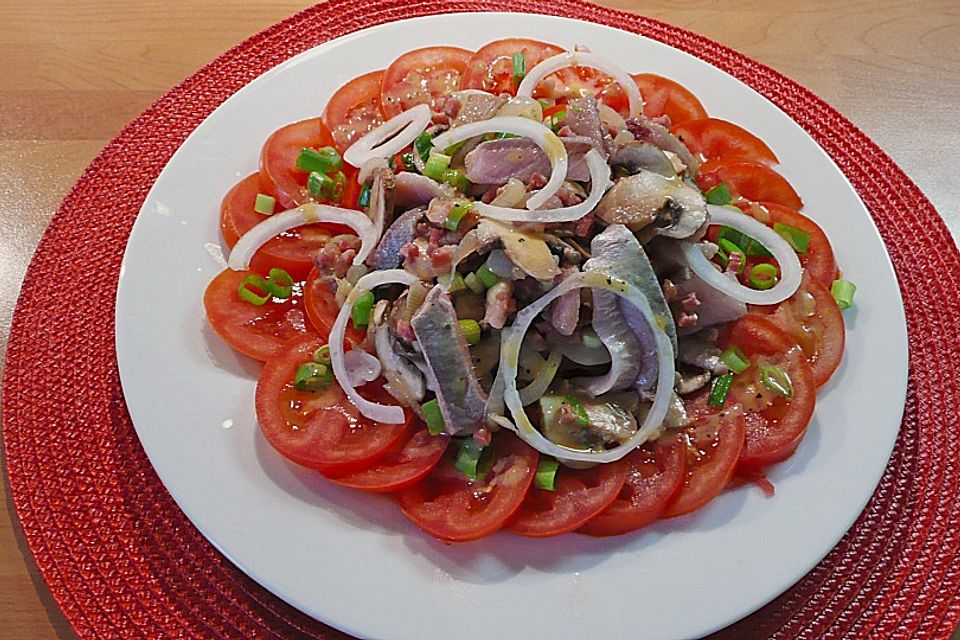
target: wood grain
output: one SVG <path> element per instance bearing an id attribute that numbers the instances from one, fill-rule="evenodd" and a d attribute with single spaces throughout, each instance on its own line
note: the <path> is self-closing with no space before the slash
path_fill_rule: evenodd
<path id="1" fill-rule="evenodd" d="M 253 33 L 305 7 L 308 3 L 253 0 L 143 0 L 134 3 L 105 0 L 71 3 L 50 0 L 6 1 L 0 4 L 0 23 L 6 27 L 0 43 L 0 232 L 0 268 L 5 276 L 0 287 L 0 348 L 5 348 L 12 310 L 27 263 L 58 203 L 104 143 L 154 100 L 193 71 Z M 959 178 L 960 146 L 955 143 L 960 117 L 960 6 L 955 0 L 778 0 L 678 0 L 670 1 L 608 0 L 602 4 L 642 13 L 704 34 L 784 72 L 834 105 L 888 151 L 925 192 L 948 221 L 955 238 L 960 236 Z M 0 638 L 64 639 L 74 637 L 37 573 L 17 525 L 4 476 L 3 511 L 0 522 Z"/>

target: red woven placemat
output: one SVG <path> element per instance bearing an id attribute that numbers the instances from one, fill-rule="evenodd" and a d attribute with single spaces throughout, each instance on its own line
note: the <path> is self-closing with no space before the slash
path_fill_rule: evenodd
<path id="1" fill-rule="evenodd" d="M 808 91 L 774 71 L 704 37 L 649 19 L 572 0 L 539 0 L 427 2 L 334 0 L 296 15 L 242 43 L 173 89 L 121 132 L 92 163 L 64 201 L 39 246 L 24 283 L 11 330 L 3 390 L 3 435 L 11 490 L 24 533 L 43 577 L 80 637 L 341 638 L 345 636 L 299 613 L 247 578 L 215 551 L 179 510 L 154 473 L 135 434 L 121 393 L 114 349 L 114 299 L 122 254 L 132 225 L 150 185 L 187 135 L 221 102 L 264 71 L 301 51 L 349 32 L 398 19 L 445 12 L 491 10 L 554 14 L 589 20 L 642 34 L 693 54 L 729 72 L 773 101 L 805 128 L 832 157 L 855 186 L 876 221 L 893 260 L 905 300 L 911 356 L 907 402 L 902 428 L 890 463 L 868 507 L 836 548 L 803 580 L 764 609 L 719 634 L 731 638 L 948 637 L 960 617 L 958 466 L 960 459 L 957 362 L 960 349 L 960 256 L 934 208 L 888 156 L 847 120 Z M 91 274 L 80 297 L 67 275 L 79 265 Z M 129 180 L 129 158 L 136 156 L 140 180 Z"/>

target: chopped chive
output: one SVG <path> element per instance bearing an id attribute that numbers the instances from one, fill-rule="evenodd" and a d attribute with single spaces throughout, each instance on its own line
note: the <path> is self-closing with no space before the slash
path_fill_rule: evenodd
<path id="1" fill-rule="evenodd" d="M 590 425 L 590 419 L 583 404 L 576 397 L 567 395 L 564 399 L 564 403 L 570 406 L 575 415 L 576 421 L 579 426 L 586 427 Z"/>
<path id="2" fill-rule="evenodd" d="M 761 366 L 759 370 L 761 382 L 770 390 L 786 398 L 790 398 L 793 393 L 791 381 L 787 373 L 776 367 L 772 366 Z"/>
<path id="3" fill-rule="evenodd" d="M 464 277 L 458 272 L 454 272 L 453 278 L 447 290 L 451 293 L 455 293 L 466 289 L 467 287 Z"/>
<path id="4" fill-rule="evenodd" d="M 421 405 L 421 408 L 429 433 L 435 436 L 444 432 L 445 428 L 445 423 L 439 405 L 438 400 L 435 398 Z"/>
<path id="5" fill-rule="evenodd" d="M 458 202 L 453 205 L 444 222 L 444 227 L 450 231 L 456 231 L 462 221 L 473 208 L 473 202 Z"/>
<path id="6" fill-rule="evenodd" d="M 271 215 L 275 212 L 276 201 L 274 197 L 262 193 L 258 193 L 255 200 L 254 209 L 255 212 L 265 215 Z"/>
<path id="7" fill-rule="evenodd" d="M 706 191 L 704 195 L 707 203 L 714 205 L 724 205 L 729 204 L 732 200 L 731 194 L 725 184 L 721 182 Z"/>
<path id="8" fill-rule="evenodd" d="M 735 254 L 740 255 L 739 266 L 735 273 L 739 274 L 742 273 L 746 266 L 746 256 L 743 250 L 738 246 L 726 238 L 718 238 L 718 245 L 719 249 L 717 253 L 717 257 L 723 267 L 726 268 L 730 261 L 730 257 Z"/>
<path id="9" fill-rule="evenodd" d="M 432 138 L 429 133 L 423 132 L 415 140 L 414 145 L 421 159 L 426 159 L 429 155 L 430 151 L 433 147 Z"/>
<path id="10" fill-rule="evenodd" d="M 742 249 L 746 256 L 772 257 L 772 254 L 760 243 L 739 231 L 730 227 L 725 226 L 721 226 L 717 236 L 718 239 L 726 239 Z"/>
<path id="11" fill-rule="evenodd" d="M 282 269 L 278 268 L 272 268 L 269 272 L 266 282 L 267 289 L 272 296 L 281 299 L 288 299 L 292 294 L 293 280 L 289 273 Z"/>
<path id="12" fill-rule="evenodd" d="M 544 490 L 551 491 L 555 491 L 555 482 L 559 464 L 557 460 L 552 458 L 540 458 L 535 474 L 535 483 L 536 487 Z"/>
<path id="13" fill-rule="evenodd" d="M 750 365 L 750 361 L 739 347 L 734 346 L 725 350 L 721 355 L 721 361 L 733 372 L 738 374 L 747 370 Z"/>
<path id="14" fill-rule="evenodd" d="M 362 208 L 368 206 L 370 202 L 371 194 L 371 184 L 365 184 L 361 189 L 357 201 L 357 206 Z"/>
<path id="15" fill-rule="evenodd" d="M 470 319 L 464 319 L 458 321 L 460 329 L 468 345 L 475 345 L 481 340 L 481 329 L 479 324 L 477 321 Z"/>
<path id="16" fill-rule="evenodd" d="M 466 437 L 460 444 L 454 465 L 458 470 L 471 480 L 476 480 L 480 474 L 482 467 L 481 462 L 481 458 L 486 448 L 476 443 L 471 437 Z"/>
<path id="17" fill-rule="evenodd" d="M 714 407 L 724 407 L 733 381 L 733 373 L 727 373 L 714 379 L 708 401 L 708 405 Z"/>
<path id="18" fill-rule="evenodd" d="M 306 391 L 313 392 L 329 386 L 333 380 L 332 372 L 327 365 L 315 362 L 309 362 L 299 365 L 295 372 L 294 381 L 294 388 L 300 391 Z"/>
<path id="19" fill-rule="evenodd" d="M 330 349 L 329 344 L 324 344 L 314 352 L 314 361 L 318 363 L 326 365 L 330 365 L 331 363 Z"/>
<path id="20" fill-rule="evenodd" d="M 295 164 L 296 169 L 306 172 L 317 172 L 325 174 L 333 169 L 333 159 L 328 155 L 316 150 L 308 148 L 302 148 Z"/>
<path id="21" fill-rule="evenodd" d="M 262 306 L 271 298 L 270 289 L 268 282 L 260 276 L 255 274 L 251 274 L 243 278 L 238 288 L 238 294 L 240 298 L 256 306 Z M 251 289 L 251 285 L 265 294 L 261 295 Z"/>
<path id="22" fill-rule="evenodd" d="M 766 290 L 771 288 L 776 285 L 779 279 L 779 273 L 777 268 L 773 264 L 767 263 L 760 263 L 753 266 L 750 271 L 749 278 L 750 285 L 756 289 L 761 290 Z"/>
<path id="23" fill-rule="evenodd" d="M 482 294 L 485 290 L 484 285 L 480 282 L 475 273 L 469 273 L 464 279 L 465 284 L 473 293 L 478 294 Z"/>
<path id="24" fill-rule="evenodd" d="M 499 277 L 491 271 L 486 263 L 476 271 L 476 278 L 483 286 L 486 289 L 490 288 L 499 281 Z"/>
<path id="25" fill-rule="evenodd" d="M 368 326 L 369 322 L 375 302 L 374 296 L 371 291 L 365 291 L 355 302 L 351 311 L 351 315 L 354 326 L 359 328 Z"/>
<path id="26" fill-rule="evenodd" d="M 443 182 L 445 177 L 445 173 L 451 161 L 451 156 L 433 150 L 427 158 L 423 173 L 426 176 L 439 182 Z"/>
<path id="27" fill-rule="evenodd" d="M 447 169 L 444 173 L 443 183 L 444 182 L 462 193 L 466 193 L 471 184 L 463 171 L 456 169 Z"/>
<path id="28" fill-rule="evenodd" d="M 788 225 L 776 222 L 773 226 L 774 231 L 784 238 L 797 253 L 804 254 L 807 252 L 810 239 L 810 235 L 804 231 Z"/>
<path id="29" fill-rule="evenodd" d="M 842 279 L 837 279 L 832 284 L 831 289 L 831 293 L 839 308 L 843 310 L 850 308 L 853 304 L 853 300 L 857 287 L 853 282 Z"/>
<path id="30" fill-rule="evenodd" d="M 526 64 L 525 55 L 521 52 L 515 52 L 512 57 L 512 77 L 514 84 L 519 86 L 526 74 Z"/>

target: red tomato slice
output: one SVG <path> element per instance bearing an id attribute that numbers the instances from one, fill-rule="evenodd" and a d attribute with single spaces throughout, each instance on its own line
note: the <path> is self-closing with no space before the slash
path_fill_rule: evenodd
<path id="1" fill-rule="evenodd" d="M 325 342 L 314 335 L 289 341 L 265 364 L 258 381 L 256 392 L 256 410 L 262 433 L 270 444 L 284 457 L 296 463 L 332 476 L 360 472 L 386 456 L 408 435 L 408 427 L 412 414 L 406 411 L 407 423 L 395 425 L 376 423 L 362 416 L 335 382 L 327 389 L 315 392 L 297 391 L 293 386 L 293 378 L 299 365 L 313 360 L 313 353 Z M 396 403 L 382 387 L 374 383 L 361 388 L 364 396 L 374 401 L 392 404 Z"/>
<path id="2" fill-rule="evenodd" d="M 630 464 L 624 459 L 613 463 L 599 465 L 589 469 L 572 469 L 562 466 L 558 469 L 555 482 L 555 490 L 549 491 L 532 486 L 520 510 L 508 526 L 512 532 L 529 537 L 543 537 L 559 535 L 579 528 L 610 505 L 616 499 L 628 476 Z"/>
<path id="3" fill-rule="evenodd" d="M 384 72 L 381 70 L 368 73 L 353 79 L 335 92 L 327 104 L 322 119 L 330 131 L 336 147 L 342 153 L 355 141 L 384 122 L 384 118 L 380 100 L 380 89 Z"/>
<path id="4" fill-rule="evenodd" d="M 492 443 L 495 458 L 492 469 L 483 480 L 471 481 L 455 468 L 453 457 L 450 453 L 420 482 L 395 494 L 402 510 L 407 517 L 424 530 L 442 540 L 456 542 L 478 539 L 493 533 L 502 527 L 520 508 L 534 477 L 539 455 L 513 434 L 501 432 L 494 436 Z"/>
<path id="5" fill-rule="evenodd" d="M 688 148 L 694 155 L 699 154 L 707 160 L 734 156 L 768 164 L 778 164 L 779 160 L 772 150 L 761 140 L 753 134 L 739 126 L 724 120 L 713 118 L 701 118 L 676 124 L 670 129 Z"/>
<path id="6" fill-rule="evenodd" d="M 650 118 L 666 115 L 670 118 L 671 124 L 675 125 L 689 121 L 707 118 L 707 112 L 695 95 L 683 86 L 668 78 L 650 73 L 631 75 L 638 87 L 644 100 L 644 115 Z"/>
<path id="7" fill-rule="evenodd" d="M 333 235 L 342 233 L 355 234 L 350 228 L 324 224 L 313 224 L 292 229 L 270 240 L 255 253 L 250 266 L 251 270 L 260 273 L 268 273 L 271 268 L 283 268 L 296 280 L 303 280 L 313 267 L 313 257 Z M 232 248 L 241 236 L 267 217 L 254 211 L 254 205 L 257 194 L 265 192 L 259 174 L 252 174 L 231 188 L 221 203 L 220 228 L 226 245 Z"/>
<path id="8" fill-rule="evenodd" d="M 374 492 L 389 492 L 401 490 L 417 482 L 429 473 L 441 459 L 449 443 L 449 438 L 445 435 L 432 436 L 422 424 L 418 429 L 411 428 L 409 437 L 405 439 L 393 450 L 368 468 L 346 475 L 330 478 L 336 483 L 353 488 Z"/>
<path id="9" fill-rule="evenodd" d="M 433 112 L 438 112 L 437 99 L 460 89 L 462 77 L 474 52 L 454 47 L 439 46 L 414 50 L 400 56 L 386 69 L 381 82 L 381 101 L 383 112 L 387 118 L 391 118 L 418 104 L 428 104 Z"/>
<path id="10" fill-rule="evenodd" d="M 510 38 L 489 43 L 474 53 L 468 62 L 461 85 L 465 89 L 479 89 L 495 94 L 508 93 L 514 96 L 518 87 L 513 80 L 513 55 L 518 52 L 524 53 L 526 70 L 530 70 L 545 59 L 562 53 L 563 49 L 554 45 L 534 40 L 518 38 Z"/>
<path id="11" fill-rule="evenodd" d="M 333 139 L 329 131 L 320 118 L 311 118 L 282 127 L 273 133 L 267 140 L 261 150 L 260 161 L 260 172 L 261 188 L 277 194 L 278 204 L 282 209 L 293 208 L 302 204 L 308 199 L 305 187 L 309 173 L 296 169 L 296 162 L 303 148 L 317 148 L 333 145 Z"/>
<path id="12" fill-rule="evenodd" d="M 684 429 L 684 435 L 687 451 L 686 466 L 687 472 L 683 487 L 665 511 L 663 517 L 669 518 L 689 513 L 707 504 L 727 486 L 733 476 L 744 445 L 745 431 L 744 417 L 738 409 L 710 407 L 707 403 L 710 389 L 706 389 L 689 402 L 687 408 L 694 421 L 693 425 Z"/>
<path id="13" fill-rule="evenodd" d="M 705 191 L 723 182 L 733 197 L 742 197 L 748 200 L 770 202 L 794 209 L 800 209 L 803 205 L 801 198 L 786 179 L 767 165 L 740 158 L 732 157 L 728 159 L 711 160 L 701 165 L 696 177 L 698 185 Z"/>
<path id="14" fill-rule="evenodd" d="M 204 294 L 204 305 L 208 322 L 217 334 L 234 349 L 258 360 L 264 361 L 273 356 L 285 342 L 294 337 L 306 335 L 309 331 L 302 303 L 302 283 L 295 283 L 291 297 L 283 301 L 272 298 L 260 307 L 239 298 L 238 290 L 244 278 L 255 273 L 251 271 L 235 271 L 227 269 L 214 278 L 207 287 Z"/>
<path id="15" fill-rule="evenodd" d="M 728 404 L 739 403 L 745 412 L 746 428 L 745 445 L 739 461 L 739 468 L 762 467 L 785 459 L 793 453 L 804 436 L 815 406 L 816 388 L 813 372 L 795 341 L 768 319 L 750 313 L 731 325 L 721 338 L 719 345 L 723 348 L 735 345 L 741 348 L 752 364 L 745 372 L 736 375 L 728 399 Z M 767 389 L 759 379 L 758 369 L 761 364 L 777 367 L 789 377 L 793 392 L 790 398 L 784 398 Z"/>
<path id="16" fill-rule="evenodd" d="M 824 385 L 837 369 L 842 359 L 845 342 L 845 328 L 842 314 L 830 291 L 815 281 L 805 271 L 800 288 L 792 297 L 775 306 L 750 306 L 751 313 L 764 315 L 797 342 L 811 366 L 816 386 Z"/>
<path id="17" fill-rule="evenodd" d="M 643 527 L 659 518 L 667 506 L 681 488 L 686 474 L 685 446 L 678 436 L 660 438 L 654 445 L 647 445 L 629 454 L 625 459 L 629 467 L 628 477 L 617 498 L 610 506 L 578 530 L 582 533 L 598 536 L 620 535 Z"/>
<path id="18" fill-rule="evenodd" d="M 339 308 L 336 303 L 335 293 L 326 282 L 320 278 L 320 272 L 314 268 L 309 274 L 303 286 L 303 302 L 306 313 L 312 327 L 324 340 L 328 337 L 339 312 Z M 360 344 L 366 338 L 366 332 L 355 327 L 352 323 L 348 323 L 345 334 L 347 342 L 353 344 Z"/>
<path id="19" fill-rule="evenodd" d="M 839 272 L 831 245 L 825 233 L 815 222 L 793 209 L 771 202 L 760 202 L 754 203 L 741 201 L 736 203 L 744 212 L 771 227 L 778 223 L 790 226 L 805 232 L 809 237 L 807 251 L 799 256 L 800 261 L 807 273 L 822 286 L 829 288 L 839 276 Z"/>

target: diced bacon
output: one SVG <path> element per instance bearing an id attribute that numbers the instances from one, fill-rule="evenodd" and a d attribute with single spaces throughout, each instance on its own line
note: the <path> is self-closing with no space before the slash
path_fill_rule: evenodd
<path id="1" fill-rule="evenodd" d="M 691 313 L 681 312 L 677 320 L 677 324 L 681 327 L 689 327 L 696 326 L 699 319 L 697 313 Z"/>

